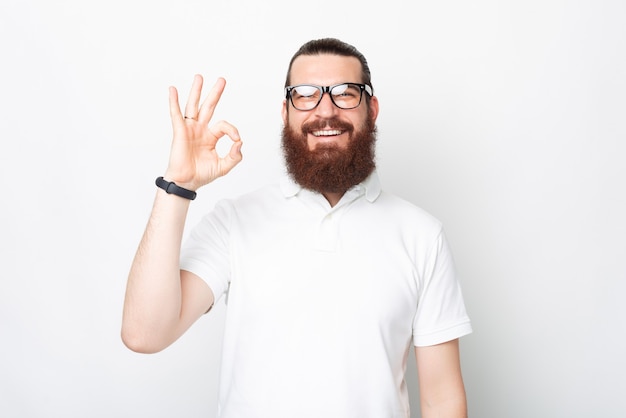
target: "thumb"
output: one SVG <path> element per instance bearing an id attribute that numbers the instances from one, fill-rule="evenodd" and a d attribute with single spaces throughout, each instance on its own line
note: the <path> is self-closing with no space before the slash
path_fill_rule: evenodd
<path id="1" fill-rule="evenodd" d="M 222 161 L 223 165 L 223 174 L 227 173 L 235 167 L 238 163 L 242 161 L 243 157 L 241 150 L 243 144 L 241 140 L 237 140 L 239 141 L 234 142 L 231 147 L 229 153 L 224 157 Z"/>

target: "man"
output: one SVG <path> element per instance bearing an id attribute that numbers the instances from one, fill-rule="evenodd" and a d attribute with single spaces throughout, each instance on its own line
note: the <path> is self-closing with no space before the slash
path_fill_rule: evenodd
<path id="1" fill-rule="evenodd" d="M 221 373 L 219 416 L 224 418 L 285 417 L 381 418 L 410 416 L 404 373 L 411 345 L 415 347 L 423 417 L 466 417 L 466 398 L 460 368 L 458 338 L 472 331 L 440 222 L 413 205 L 381 190 L 374 164 L 375 123 L 379 109 L 365 57 L 353 47 L 333 38 L 308 41 L 293 57 L 289 67 L 282 111 L 284 152 L 288 175 L 278 184 L 218 204 L 192 232 L 181 253 L 181 244 L 187 209 L 197 189 L 226 174 L 241 161 L 241 140 L 235 127 L 226 122 L 208 125 L 226 83 L 220 78 L 200 107 L 202 77 L 196 76 L 183 114 L 174 88 L 170 88 L 170 107 L 174 133 L 169 165 L 159 186 L 150 218 L 129 275 L 122 332 L 125 345 L 138 352 L 158 352 L 173 342 L 223 295 L 228 299 Z M 225 135 L 233 141 L 229 154 L 218 157 L 215 145 Z"/>

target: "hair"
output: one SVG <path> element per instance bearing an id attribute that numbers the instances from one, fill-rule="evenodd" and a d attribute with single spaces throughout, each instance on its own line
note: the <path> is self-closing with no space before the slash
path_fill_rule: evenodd
<path id="1" fill-rule="evenodd" d="M 366 59 L 362 53 L 353 46 L 337 39 L 333 38 L 324 38 L 310 41 L 301 46 L 291 59 L 288 69 L 285 85 L 285 87 L 289 86 L 292 66 L 296 58 L 302 55 L 319 55 L 326 54 L 350 57 L 354 57 L 358 59 L 361 65 L 362 71 L 362 83 L 370 85 L 373 89 L 371 82 L 371 73 Z M 366 94 L 366 100 L 369 101 L 369 95 Z"/>

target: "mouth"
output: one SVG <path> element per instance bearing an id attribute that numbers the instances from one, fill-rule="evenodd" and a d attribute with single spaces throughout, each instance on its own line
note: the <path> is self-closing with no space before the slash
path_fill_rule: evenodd
<path id="1" fill-rule="evenodd" d="M 312 135 L 316 137 L 324 137 L 335 136 L 340 135 L 346 131 L 335 129 L 331 129 L 333 130 L 316 130 L 311 132 Z"/>

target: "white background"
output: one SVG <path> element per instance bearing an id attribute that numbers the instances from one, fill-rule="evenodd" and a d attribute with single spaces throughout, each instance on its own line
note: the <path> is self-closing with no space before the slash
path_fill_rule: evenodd
<path id="1" fill-rule="evenodd" d="M 475 333 L 462 339 L 462 360 L 471 418 L 625 417 L 626 413 L 625 380 L 626 208 L 626 3 L 620 0 L 334 1 L 156 1 L 2 0 L 0 7 L 0 340 L 0 417 L 213 417 L 224 305 L 202 319 L 173 346 L 155 355 L 136 355 L 122 345 L 119 332 L 126 276 L 149 213 L 155 192 L 153 180 L 165 170 L 171 137 L 166 88 L 176 84 L 185 98 L 194 73 L 202 73 L 210 85 L 220 75 L 229 82 L 216 116 L 239 127 L 244 143 L 244 161 L 229 177 L 202 189 L 190 212 L 191 225 L 220 198 L 237 195 L 269 182 L 283 172 L 279 143 L 282 88 L 289 58 L 301 44 L 313 38 L 336 36 L 358 47 L 369 60 L 380 105 L 378 157 L 380 176 L 386 188 L 423 207 L 444 222 L 458 266 Z M 415 393 L 415 370 L 409 370 L 409 381 Z M 414 416 L 418 416 L 417 395 L 412 398 Z"/>

